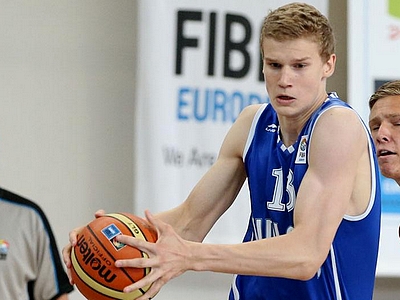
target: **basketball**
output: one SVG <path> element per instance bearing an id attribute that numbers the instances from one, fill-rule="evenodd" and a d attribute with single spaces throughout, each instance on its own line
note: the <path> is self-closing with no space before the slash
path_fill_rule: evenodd
<path id="1" fill-rule="evenodd" d="M 157 233 L 143 218 L 126 213 L 113 213 L 97 218 L 89 223 L 77 236 L 77 244 L 72 248 L 71 255 L 72 268 L 71 269 L 71 276 L 79 291 L 89 300 L 128 299 L 134 299 L 144 294 L 150 287 L 150 286 L 128 293 L 123 293 L 123 288 L 139 280 L 145 276 L 150 272 L 149 268 L 144 269 L 138 268 L 118 268 L 114 266 L 115 261 L 120 259 L 143 258 L 148 257 L 147 254 L 137 249 L 116 241 L 116 236 L 121 234 L 130 236 L 151 242 L 156 242 L 157 238 Z"/>

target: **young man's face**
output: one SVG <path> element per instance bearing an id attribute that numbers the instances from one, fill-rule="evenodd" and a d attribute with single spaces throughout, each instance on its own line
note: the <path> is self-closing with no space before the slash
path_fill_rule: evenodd
<path id="1" fill-rule="evenodd" d="M 326 79 L 333 74 L 335 63 L 335 55 L 332 55 L 327 62 L 323 61 L 319 53 L 319 49 L 318 44 L 309 39 L 303 38 L 280 42 L 269 38 L 265 38 L 262 44 L 263 56 L 263 71 L 267 89 L 271 103 L 279 115 L 285 117 L 294 118 L 306 116 L 308 118 L 309 114 L 326 99 Z"/>
<path id="2" fill-rule="evenodd" d="M 386 177 L 395 179 L 399 184 L 400 180 L 400 101 L 400 96 L 388 96 L 378 100 L 372 108 L 370 112 L 369 125 L 374 142 L 376 146 L 378 160 L 381 171 L 382 174 Z"/>

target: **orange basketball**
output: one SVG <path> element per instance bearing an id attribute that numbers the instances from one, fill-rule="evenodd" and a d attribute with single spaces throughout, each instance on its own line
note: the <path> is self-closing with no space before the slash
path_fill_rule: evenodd
<path id="1" fill-rule="evenodd" d="M 123 293 L 123 288 L 139 280 L 148 274 L 151 269 L 131 268 L 118 268 L 114 266 L 115 261 L 119 259 L 148 257 L 147 254 L 139 250 L 116 241 L 115 237 L 121 234 L 128 235 L 151 242 L 156 242 L 157 238 L 157 232 L 149 225 L 147 221 L 137 216 L 125 213 L 113 213 L 96 219 L 89 223 L 79 234 L 76 246 L 72 248 L 71 257 L 72 265 L 71 272 L 72 278 L 80 292 L 88 299 L 92 300 L 125 299 L 134 299 L 144 294 L 150 287 L 150 286 L 128 293 Z"/>

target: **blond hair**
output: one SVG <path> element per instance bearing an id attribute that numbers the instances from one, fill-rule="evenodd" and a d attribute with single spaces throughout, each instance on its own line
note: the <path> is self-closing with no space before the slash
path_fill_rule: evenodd
<path id="1" fill-rule="evenodd" d="M 319 54 L 326 62 L 335 51 L 335 39 L 333 30 L 327 18 L 319 11 L 314 7 L 308 4 L 296 2 L 282 6 L 272 11 L 265 17 L 261 31 L 260 42 L 261 51 L 264 38 L 270 38 L 280 42 L 300 38 L 308 38 L 318 44 L 320 49 Z"/>
<path id="2" fill-rule="evenodd" d="M 394 80 L 385 83 L 378 88 L 371 96 L 369 100 L 369 108 L 372 109 L 372 108 L 379 99 L 390 96 L 399 96 L 400 94 L 400 80 Z"/>

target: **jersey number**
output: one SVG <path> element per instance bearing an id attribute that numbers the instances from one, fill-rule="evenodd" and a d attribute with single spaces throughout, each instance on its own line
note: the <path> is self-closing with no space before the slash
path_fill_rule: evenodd
<path id="1" fill-rule="evenodd" d="M 293 172 L 289 168 L 289 172 L 287 178 L 286 192 L 288 195 L 288 201 L 285 205 L 283 202 L 283 195 L 284 191 L 283 187 L 284 181 L 282 168 L 278 169 L 272 169 L 272 175 L 276 178 L 275 182 L 273 198 L 272 200 L 267 202 L 267 208 L 272 210 L 279 211 L 284 211 L 286 206 L 287 211 L 293 210 L 296 196 L 295 189 L 293 185 Z"/>

